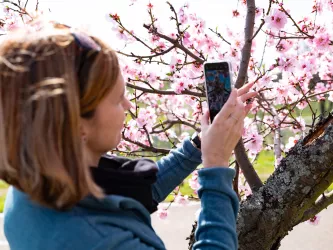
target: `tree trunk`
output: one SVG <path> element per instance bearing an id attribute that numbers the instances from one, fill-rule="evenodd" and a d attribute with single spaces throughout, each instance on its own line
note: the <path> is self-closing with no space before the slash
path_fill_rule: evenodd
<path id="1" fill-rule="evenodd" d="M 318 208 L 315 204 L 317 199 L 329 186 L 333 181 L 333 117 L 332 114 L 316 126 L 315 130 L 302 140 L 298 142 L 295 146 L 281 162 L 279 166 L 271 176 L 267 180 L 266 184 L 241 203 L 237 224 L 238 237 L 240 250 L 274 250 L 279 248 L 281 240 L 298 224 L 313 217 L 317 213 L 326 207 L 328 203 Z M 193 245 L 194 239 L 192 230 L 189 246 Z"/>
<path id="2" fill-rule="evenodd" d="M 281 239 L 295 226 L 304 220 L 304 213 L 313 207 L 316 200 L 329 186 L 333 180 L 333 133 L 332 116 L 330 116 L 319 124 L 314 132 L 310 134 L 296 145 L 281 162 L 278 169 L 270 176 L 265 185 L 256 192 L 244 202 L 242 202 L 237 225 L 239 240 L 239 249 L 249 250 L 260 249 L 278 249 Z"/>

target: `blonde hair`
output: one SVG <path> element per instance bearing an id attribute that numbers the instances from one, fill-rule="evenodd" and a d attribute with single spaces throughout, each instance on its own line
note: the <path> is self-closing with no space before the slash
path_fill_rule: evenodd
<path id="1" fill-rule="evenodd" d="M 27 194 L 33 200 L 40 204 L 57 209 L 66 209 L 73 206 L 84 197 L 90 194 L 96 197 L 103 197 L 103 192 L 93 181 L 88 167 L 83 160 L 83 153 L 80 129 L 80 117 L 89 118 L 93 116 L 94 111 L 99 103 L 112 88 L 116 81 L 120 70 L 117 57 L 114 51 L 97 38 L 92 37 L 102 49 L 94 60 L 87 78 L 85 86 L 80 89 L 75 64 L 75 60 L 78 52 L 76 43 L 69 29 L 60 28 L 53 24 L 44 27 L 39 25 L 39 29 L 33 32 L 26 30 L 20 30 L 7 37 L 0 47 L 0 178 Z"/>

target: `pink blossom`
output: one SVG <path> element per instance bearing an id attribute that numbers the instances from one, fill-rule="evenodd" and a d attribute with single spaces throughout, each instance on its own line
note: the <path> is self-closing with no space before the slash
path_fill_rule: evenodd
<path id="1" fill-rule="evenodd" d="M 164 208 L 158 208 L 157 214 L 159 219 L 164 220 L 168 217 L 168 210 Z"/>
<path id="2" fill-rule="evenodd" d="M 147 77 L 147 80 L 149 80 L 150 84 L 154 83 L 157 79 L 157 77 L 155 73 L 154 72 L 150 72 Z"/>
<path id="3" fill-rule="evenodd" d="M 295 145 L 298 141 L 300 137 L 301 136 L 297 135 L 294 137 L 289 137 L 288 142 L 285 147 L 285 148 L 288 152 L 292 147 L 296 146 Z"/>
<path id="4" fill-rule="evenodd" d="M 323 11 L 323 2 L 319 0 L 320 1 L 315 1 L 315 5 L 313 7 L 313 11 L 315 11 L 319 13 L 320 15 Z"/>
<path id="5" fill-rule="evenodd" d="M 238 17 L 240 14 L 238 10 L 233 10 L 232 13 L 233 18 L 234 17 Z"/>
<path id="6" fill-rule="evenodd" d="M 263 15 L 264 11 L 264 9 L 262 8 L 257 8 L 256 6 L 255 15 L 256 19 L 257 18 Z"/>
<path id="7" fill-rule="evenodd" d="M 191 36 L 189 32 L 185 32 L 183 38 L 183 42 L 185 46 L 189 46 L 191 43 L 189 38 L 191 37 Z"/>
<path id="8" fill-rule="evenodd" d="M 128 40 L 128 38 L 125 30 L 119 26 L 117 28 L 116 26 L 111 29 L 117 32 L 117 37 L 122 40 L 126 40 L 124 41 Z"/>
<path id="9" fill-rule="evenodd" d="M 327 89 L 325 84 L 321 82 L 318 82 L 315 87 L 315 93 L 321 93 L 326 91 Z M 316 96 L 318 100 L 325 100 L 325 95 L 323 94 L 319 95 Z"/>
<path id="10" fill-rule="evenodd" d="M 10 10 L 8 6 L 6 6 L 3 8 L 3 12 L 6 14 L 8 14 Z"/>
<path id="11" fill-rule="evenodd" d="M 287 22 L 287 16 L 283 12 L 278 9 L 274 9 L 274 11 L 272 11 L 272 15 L 268 16 L 267 16 L 265 20 L 268 25 L 268 28 L 271 29 L 275 30 L 279 30 L 283 29 Z"/>
<path id="12" fill-rule="evenodd" d="M 178 13 L 179 18 L 179 22 L 182 24 L 186 24 L 188 20 L 188 16 L 186 14 L 184 10 L 184 7 L 180 8 L 180 9 Z"/>
<path id="13" fill-rule="evenodd" d="M 179 194 L 175 197 L 175 201 L 176 203 L 184 206 L 188 204 L 189 203 L 188 196 L 189 195 L 182 196 L 184 195 Z"/>
<path id="14" fill-rule="evenodd" d="M 177 79 L 173 84 L 172 86 L 174 91 L 178 94 L 183 93 L 181 92 L 185 90 L 186 88 L 187 90 L 188 84 L 185 78 L 180 78 L 182 79 Z"/>
<path id="15" fill-rule="evenodd" d="M 154 43 L 160 40 L 160 37 L 156 35 L 152 35 L 150 38 L 150 40 L 153 44 Z"/>
<path id="16" fill-rule="evenodd" d="M 246 138 L 248 140 L 250 140 L 244 144 L 245 148 L 254 153 L 259 153 L 261 150 L 263 146 L 263 138 L 260 134 L 256 133 L 254 133 Z"/>
<path id="17" fill-rule="evenodd" d="M 196 34 L 200 34 L 203 33 L 205 26 L 205 21 L 203 20 L 199 20 L 199 18 L 197 23 L 194 23 L 195 32 Z"/>
<path id="18" fill-rule="evenodd" d="M 281 40 L 276 47 L 277 49 L 280 53 L 284 53 L 288 51 L 292 48 L 293 44 L 293 41 L 291 40 Z"/>
<path id="19" fill-rule="evenodd" d="M 301 110 L 305 109 L 308 105 L 308 102 L 305 100 L 302 101 L 297 104 L 297 108 L 299 108 Z"/>
<path id="20" fill-rule="evenodd" d="M 331 0 L 326 0 L 327 7 L 329 8 L 329 11 L 333 11 L 333 1 Z"/>
<path id="21" fill-rule="evenodd" d="M 295 122 L 294 120 L 294 124 L 291 128 L 291 130 L 294 132 L 292 133 L 296 133 L 304 131 L 306 129 L 305 125 L 306 125 L 305 121 L 302 117 L 298 117 L 297 117 Z"/>
<path id="22" fill-rule="evenodd" d="M 303 59 L 301 60 L 300 61 L 299 66 L 300 70 L 304 72 L 308 72 L 312 73 L 315 65 L 314 66 L 313 62 Z M 312 74 L 311 75 L 312 77 Z"/>
<path id="23" fill-rule="evenodd" d="M 318 49 L 323 50 L 327 49 L 330 45 L 330 35 L 327 33 L 322 33 L 315 35 L 315 36 L 314 40 L 313 40 L 315 44 Z"/>
<path id="24" fill-rule="evenodd" d="M 171 60 L 169 66 L 170 64 L 170 71 L 173 72 L 176 70 L 177 60 L 178 60 L 176 56 L 172 56 Z"/>
<path id="25" fill-rule="evenodd" d="M 251 195 L 252 195 L 252 191 L 248 183 L 246 181 L 245 185 L 241 184 L 241 181 L 239 181 L 239 183 L 238 188 L 240 192 L 244 192 L 244 195 L 247 197 Z"/>
<path id="26" fill-rule="evenodd" d="M 195 191 L 197 191 L 199 189 L 200 185 L 198 181 L 198 175 L 197 171 L 194 171 L 192 174 L 191 180 L 190 178 L 189 181 L 189 186 Z"/>
<path id="27" fill-rule="evenodd" d="M 293 72 L 294 70 L 296 61 L 295 58 L 291 57 L 286 57 L 282 56 L 278 58 L 278 68 L 283 71 L 288 72 Z"/>
<path id="28" fill-rule="evenodd" d="M 316 215 L 307 221 L 308 224 L 315 226 L 319 224 L 320 220 L 320 216 L 318 214 Z"/>
<path id="29" fill-rule="evenodd" d="M 162 41 L 158 41 L 157 48 L 158 46 L 159 50 L 163 50 L 161 51 L 165 50 L 166 46 L 164 42 Z"/>
<path id="30" fill-rule="evenodd" d="M 169 36 L 174 39 L 177 39 L 177 37 L 176 33 L 171 33 Z"/>
<path id="31" fill-rule="evenodd" d="M 156 116 L 157 117 L 155 113 L 156 112 L 154 108 L 150 107 L 146 107 L 148 108 L 141 108 L 140 110 L 137 118 L 136 121 L 139 127 L 142 127 L 146 125 L 146 127 L 148 130 L 149 131 L 151 127 L 152 127 L 156 120 Z"/>

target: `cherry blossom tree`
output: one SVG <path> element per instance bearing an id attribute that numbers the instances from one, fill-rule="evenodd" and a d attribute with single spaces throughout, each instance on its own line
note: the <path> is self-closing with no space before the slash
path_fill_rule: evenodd
<path id="1" fill-rule="evenodd" d="M 237 175 L 234 181 L 234 187 L 241 200 L 240 212 L 237 225 L 240 249 L 278 249 L 281 241 L 295 225 L 305 221 L 314 224 L 318 223 L 318 213 L 333 203 L 333 192 L 325 192 L 333 181 L 333 116 L 328 112 L 332 109 L 333 95 L 333 40 L 332 28 L 328 25 L 332 20 L 333 0 L 314 0 L 311 14 L 299 19 L 292 18 L 296 10 L 289 10 L 283 0 L 267 0 L 263 5 L 256 5 L 255 0 L 241 0 L 232 13 L 233 19 L 244 20 L 244 31 L 235 31 L 230 27 L 224 30 L 208 27 L 198 12 L 193 14 L 188 3 L 177 9 L 169 1 L 165 4 L 168 15 L 162 17 L 154 15 L 155 1 L 147 2 L 147 22 L 142 24 L 146 33 L 138 33 L 126 24 L 129 20 L 124 20 L 115 12 L 106 14 L 113 31 L 124 43 L 125 49 L 118 51 L 122 64 L 122 69 L 128 88 L 128 95 L 133 104 L 123 131 L 123 140 L 113 153 L 136 157 L 141 156 L 158 158 L 166 154 L 194 131 L 200 131 L 200 120 L 203 110 L 207 108 L 204 85 L 203 70 L 203 62 L 211 60 L 229 60 L 232 65 L 235 88 L 254 82 L 254 88 L 259 94 L 253 101 L 253 109 L 245 121 L 243 136 L 236 148 L 230 165 L 236 169 Z M 5 1 L 4 9 L 5 17 L 0 20 L 3 33 L 24 24 L 35 16 L 26 12 L 26 3 Z M 275 158 L 275 170 L 265 183 L 261 181 L 253 166 L 259 154 L 264 151 L 273 151 Z M 182 195 L 178 187 L 174 192 L 174 201 L 186 205 L 188 197 Z M 195 191 L 198 187 L 197 174 L 193 173 L 188 183 Z M 274 51 L 274 61 L 267 63 L 263 59 L 267 51 Z M 168 18 L 171 29 L 161 28 L 160 19 Z M 158 212 L 161 218 L 167 218 L 167 207 L 162 206 Z M 194 242 L 193 234 L 195 227 L 195 222 L 189 240 L 189 249 Z M 140 49 L 135 51 L 130 49 L 131 44 L 141 45 Z M 132 0 L 129 8 L 142 3 Z M 264 40 L 263 46 L 257 46 Z"/>

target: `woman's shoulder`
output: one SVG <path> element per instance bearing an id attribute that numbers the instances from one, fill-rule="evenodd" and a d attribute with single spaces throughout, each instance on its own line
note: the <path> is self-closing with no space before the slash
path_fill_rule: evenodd
<path id="1" fill-rule="evenodd" d="M 113 242 L 126 238 L 131 239 L 137 237 L 143 242 L 147 242 L 151 245 L 159 246 L 163 246 L 162 242 L 151 227 L 150 216 L 148 211 L 139 203 L 132 199 L 116 195 L 108 196 L 101 200 L 96 199 L 92 197 L 87 197 L 70 210 L 66 211 L 58 211 L 41 206 L 29 200 L 28 196 L 16 189 L 11 187 L 8 192 L 8 197 L 6 201 L 4 218 L 5 222 L 5 234 L 10 244 L 32 244 L 31 249 L 33 249 L 33 243 L 37 244 L 45 241 L 45 245 L 50 244 L 58 245 L 56 249 L 65 249 L 57 244 L 65 244 L 66 240 L 74 244 L 76 249 L 92 249 L 92 246 L 98 242 L 109 242 L 110 236 Z M 63 239 L 59 242 L 49 242 L 53 239 Z M 26 240 L 21 237 L 25 234 Z M 18 228 L 17 225 L 24 225 Z M 86 247 L 91 245 L 91 248 Z"/>

